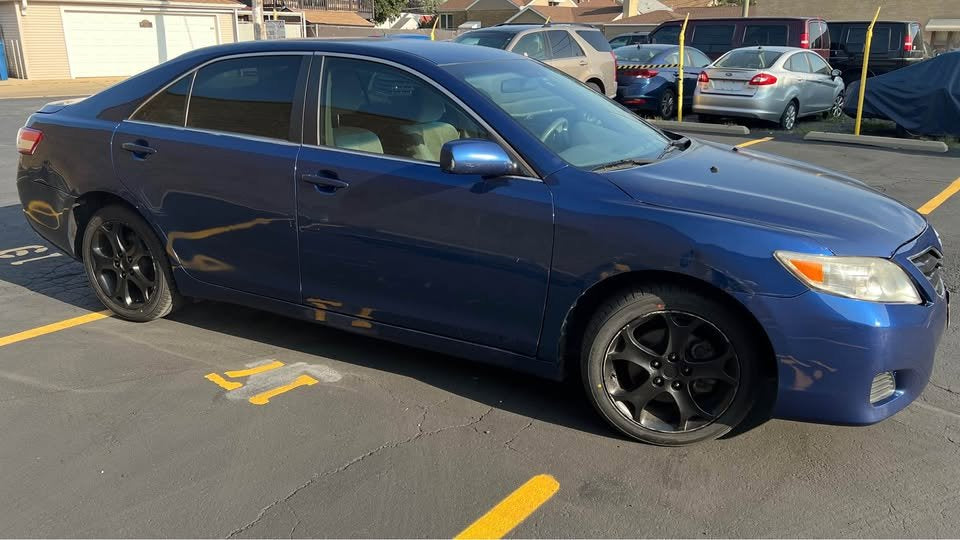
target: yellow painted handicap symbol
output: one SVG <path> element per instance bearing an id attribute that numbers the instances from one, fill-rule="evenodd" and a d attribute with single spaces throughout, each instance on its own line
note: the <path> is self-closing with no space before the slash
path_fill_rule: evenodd
<path id="1" fill-rule="evenodd" d="M 233 400 L 243 400 L 255 405 L 266 405 L 273 398 L 297 388 L 314 385 L 320 382 L 338 382 L 342 377 L 338 372 L 326 366 L 301 362 L 288 365 L 276 360 L 266 360 L 246 365 L 245 369 L 227 371 L 222 374 L 216 373 L 208 373 L 205 378 L 227 391 L 226 396 Z M 235 379 L 244 379 L 242 382 Z"/>

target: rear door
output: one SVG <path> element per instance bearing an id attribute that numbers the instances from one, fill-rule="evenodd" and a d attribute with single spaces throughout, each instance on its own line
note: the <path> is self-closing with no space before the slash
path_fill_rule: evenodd
<path id="1" fill-rule="evenodd" d="M 812 52 L 803 53 L 810 65 L 811 71 L 808 80 L 811 87 L 811 106 L 818 111 L 823 111 L 829 109 L 833 104 L 837 89 L 837 85 L 831 75 L 832 69 L 820 55 Z"/>
<path id="2" fill-rule="evenodd" d="M 565 30 L 550 30 L 542 33 L 548 37 L 550 54 L 546 63 L 581 81 L 585 81 L 590 74 L 590 66 L 586 54 L 569 32 Z"/>
<path id="3" fill-rule="evenodd" d="M 817 110 L 816 99 L 817 92 L 812 77 L 811 68 L 808 59 L 808 53 L 802 52 L 791 55 L 784 63 L 785 73 L 787 73 L 782 82 L 786 85 L 793 86 L 798 90 L 799 110 L 799 114 L 803 115 L 808 114 L 813 110 Z"/>
<path id="4" fill-rule="evenodd" d="M 299 268 L 296 227 L 295 162 L 299 150 L 303 87 L 311 56 L 298 53 L 273 53 L 217 60 L 185 76 L 155 96 L 118 127 L 113 140 L 113 161 L 124 184 L 142 202 L 166 237 L 166 250 L 190 275 L 206 283 L 288 301 L 299 301 Z"/>

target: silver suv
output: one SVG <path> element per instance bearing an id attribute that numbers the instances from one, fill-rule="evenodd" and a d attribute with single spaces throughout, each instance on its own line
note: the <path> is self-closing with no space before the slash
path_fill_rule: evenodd
<path id="1" fill-rule="evenodd" d="M 466 32 L 452 40 L 458 43 L 484 46 L 507 50 L 539 60 L 558 69 L 611 98 L 616 96 L 616 61 L 611 48 L 601 31 L 588 26 L 576 25 L 515 25 L 505 24 Z"/>

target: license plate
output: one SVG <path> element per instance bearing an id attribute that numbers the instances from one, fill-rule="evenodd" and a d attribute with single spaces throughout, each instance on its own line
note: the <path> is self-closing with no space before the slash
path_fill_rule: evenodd
<path id="1" fill-rule="evenodd" d="M 721 80 L 713 80 L 714 89 L 728 91 L 739 90 L 743 88 L 743 84 L 739 81 Z"/>

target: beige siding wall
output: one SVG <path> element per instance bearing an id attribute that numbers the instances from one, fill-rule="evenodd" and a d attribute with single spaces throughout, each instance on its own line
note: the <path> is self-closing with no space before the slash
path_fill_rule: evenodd
<path id="1" fill-rule="evenodd" d="M 21 16 L 22 34 L 22 43 L 26 59 L 28 79 L 47 79 L 70 78 L 70 74 L 62 23 L 60 6 L 56 4 L 29 2 L 26 14 Z"/>
<path id="2" fill-rule="evenodd" d="M 233 16 L 232 14 L 217 14 L 220 37 L 220 43 L 223 44 L 236 42 L 237 40 L 234 33 Z"/>

